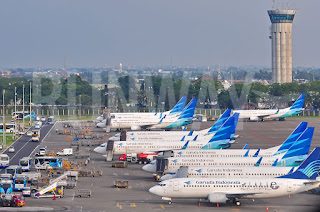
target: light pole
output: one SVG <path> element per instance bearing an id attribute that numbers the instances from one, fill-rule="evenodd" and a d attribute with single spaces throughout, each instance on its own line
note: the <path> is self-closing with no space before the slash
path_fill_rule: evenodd
<path id="1" fill-rule="evenodd" d="M 17 110 L 16 105 L 17 91 L 16 92 L 17 88 L 15 85 L 15 98 L 14 102 L 15 106 L 14 109 L 15 113 L 13 114 L 15 114 L 14 119 L 15 127 L 14 125 L 15 133 L 15 137 L 17 134 L 17 121 L 16 123 L 17 117 Z"/>
<path id="2" fill-rule="evenodd" d="M 30 117 L 29 121 L 29 125 L 31 128 L 32 123 L 31 114 L 32 116 L 31 109 L 32 111 L 31 104 L 31 80 L 30 83 L 30 94 L 29 92 L 30 98 L 29 112 L 29 119 Z"/>
<path id="3" fill-rule="evenodd" d="M 25 101 L 24 94 L 25 85 L 23 83 L 23 112 L 22 116 L 23 122 L 23 133 L 25 130 L 25 120 L 24 119 L 25 111 L 24 108 L 25 110 L 24 103 L 24 99 Z"/>
<path id="4" fill-rule="evenodd" d="M 2 110 L 3 114 L 3 139 L 2 146 L 3 148 L 1 149 L 5 149 L 6 143 L 6 129 L 5 114 L 5 89 L 3 89 L 3 103 L 2 101 L 3 105 L 3 112 Z"/>
<path id="5" fill-rule="evenodd" d="M 81 103 L 81 95 L 79 95 L 79 99 L 80 109 L 80 118 L 81 116 L 81 111 L 82 113 L 81 108 L 82 110 Z"/>

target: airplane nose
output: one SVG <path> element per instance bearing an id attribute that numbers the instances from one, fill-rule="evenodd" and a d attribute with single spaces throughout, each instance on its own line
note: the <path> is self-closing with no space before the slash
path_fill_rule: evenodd
<path id="1" fill-rule="evenodd" d="M 153 165 L 151 164 L 147 164 L 143 166 L 142 169 L 147 172 L 153 173 L 157 170 L 155 170 Z"/>
<path id="2" fill-rule="evenodd" d="M 158 195 L 158 194 L 157 190 L 158 192 L 157 186 L 154 186 L 150 188 L 149 191 L 149 192 L 153 194 Z"/>
<path id="3" fill-rule="evenodd" d="M 93 151 L 97 153 L 101 153 L 101 147 L 99 146 L 95 148 L 94 149 Z"/>

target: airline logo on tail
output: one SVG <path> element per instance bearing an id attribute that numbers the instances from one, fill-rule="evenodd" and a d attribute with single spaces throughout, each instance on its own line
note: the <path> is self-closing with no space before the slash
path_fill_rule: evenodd
<path id="1" fill-rule="evenodd" d="M 215 123 L 208 132 L 208 134 L 212 134 L 216 133 L 219 129 L 228 119 L 230 117 L 231 111 L 230 109 L 229 109 L 225 111 L 221 116 Z"/>
<path id="2" fill-rule="evenodd" d="M 303 107 L 305 98 L 305 94 L 301 94 L 300 96 L 289 109 L 289 111 L 288 111 L 284 114 L 279 117 L 279 118 L 283 118 L 294 115 L 301 113 L 303 111 Z"/>
<path id="3" fill-rule="evenodd" d="M 319 170 L 320 166 L 320 148 L 318 147 L 313 150 L 313 151 L 308 157 L 299 167 L 296 171 L 287 175 L 279 177 L 277 178 L 285 178 L 304 179 L 316 179 L 316 178 L 318 175 Z"/>

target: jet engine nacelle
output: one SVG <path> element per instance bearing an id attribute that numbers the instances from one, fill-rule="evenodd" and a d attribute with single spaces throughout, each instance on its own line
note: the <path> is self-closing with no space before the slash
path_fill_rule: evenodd
<path id="1" fill-rule="evenodd" d="M 258 117 L 256 116 L 251 116 L 249 119 L 249 120 L 254 121 L 258 121 Z"/>
<path id="2" fill-rule="evenodd" d="M 226 195 L 227 194 L 219 193 L 212 193 L 214 194 L 209 194 L 208 197 L 208 201 L 212 203 L 219 203 L 226 204 L 226 203 L 228 199 Z"/>
<path id="3" fill-rule="evenodd" d="M 141 127 L 139 126 L 131 126 L 131 130 L 134 131 L 142 130 L 141 129 Z"/>

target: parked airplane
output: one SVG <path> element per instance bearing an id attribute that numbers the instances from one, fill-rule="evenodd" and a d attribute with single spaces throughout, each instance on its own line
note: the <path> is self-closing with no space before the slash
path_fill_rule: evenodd
<path id="1" fill-rule="evenodd" d="M 177 137 L 180 139 L 184 136 L 189 137 L 187 136 L 206 135 L 213 134 L 217 132 L 217 131 L 228 118 L 230 117 L 231 111 L 230 109 L 227 109 L 221 116 L 214 124 L 211 128 L 206 129 L 199 131 L 128 131 L 126 134 L 126 140 L 136 140 L 134 141 L 140 140 L 165 140 L 169 137 Z M 110 137 L 109 140 L 118 141 L 120 141 L 120 133 L 119 133 L 114 136 Z"/>
<path id="2" fill-rule="evenodd" d="M 299 168 L 295 167 L 275 167 L 277 166 L 267 167 L 253 166 L 247 167 L 229 167 L 221 166 L 223 167 L 211 166 L 188 166 L 190 167 L 183 166 L 176 170 L 174 170 L 164 175 L 159 179 L 162 181 L 167 180 L 175 178 L 190 178 L 194 177 L 201 178 L 206 178 L 210 177 L 221 178 L 225 177 L 226 178 L 238 177 L 245 178 L 253 178 L 258 176 L 268 178 L 277 177 L 292 173 Z M 314 154 L 318 154 L 313 151 L 307 158 L 303 163 L 310 164 L 314 162 L 315 160 Z"/>
<path id="3" fill-rule="evenodd" d="M 149 192 L 158 196 L 161 196 L 163 200 L 168 200 L 170 205 L 173 198 L 207 199 L 210 203 L 219 203 L 226 204 L 229 200 L 239 206 L 241 205 L 239 199 L 247 199 L 268 198 L 294 194 L 306 191 L 319 187 L 320 181 L 318 175 L 320 164 L 319 156 L 320 148 L 316 148 L 312 153 L 313 163 L 302 163 L 297 170 L 290 174 L 274 178 L 257 177 L 253 178 L 179 178 L 167 180 L 162 182 L 157 185 L 150 188 Z"/>
<path id="4" fill-rule="evenodd" d="M 230 146 L 230 140 L 234 132 L 236 127 L 235 125 L 236 121 L 234 120 L 238 119 L 238 114 L 235 114 L 227 120 L 214 136 L 210 139 L 191 141 L 182 142 L 180 141 L 173 142 L 159 141 L 122 141 L 114 142 L 113 149 L 113 154 L 117 155 L 119 154 L 142 153 L 146 152 L 151 153 L 151 152 L 156 153 L 163 151 L 175 149 L 199 149 L 203 148 L 207 149 L 222 148 L 226 148 Z M 106 153 L 106 148 L 98 148 L 100 149 L 95 148 L 94 151 L 101 153 Z"/>
<path id="5" fill-rule="evenodd" d="M 160 139 L 153 139 L 154 135 L 158 135 L 160 138 L 161 136 L 160 135 L 164 135 L 168 134 L 172 135 L 176 134 L 176 133 L 180 135 L 179 139 L 182 141 L 186 140 L 187 141 L 191 139 L 193 140 L 199 136 L 197 135 L 211 135 L 215 134 L 222 125 L 229 119 L 231 112 L 231 110 L 227 110 L 215 123 L 210 129 L 199 131 L 198 132 L 192 131 L 187 132 L 185 131 L 151 131 L 129 132 L 131 133 L 138 134 L 143 133 L 143 135 L 147 135 L 150 134 L 151 136 L 146 139 L 128 139 L 126 140 L 137 141 L 151 141 L 149 140 L 156 141 L 168 141 L 168 138 L 172 138 L 172 136 L 163 136 L 163 139 L 159 140 Z M 106 154 L 106 148 L 108 143 L 104 143 L 94 149 L 95 152 L 102 154 Z M 113 137 L 109 138 L 109 141 L 120 141 L 120 134 L 117 134 Z M 236 119 L 235 128 L 237 124 L 238 119 Z M 236 127 L 235 129 L 234 127 L 234 133 L 235 131 Z M 186 134 L 184 133 L 189 133 L 185 136 Z"/>
<path id="6" fill-rule="evenodd" d="M 313 135 L 314 129 L 313 127 L 308 127 L 304 132 L 289 149 L 285 154 L 281 154 L 271 157 L 264 158 L 262 157 L 258 158 L 254 157 L 215 157 L 211 158 L 203 157 L 189 157 L 181 158 L 183 157 L 160 158 L 151 162 L 148 164 L 143 166 L 142 169 L 145 171 L 153 173 L 162 173 L 166 174 L 174 170 L 178 169 L 182 166 L 231 166 L 235 167 L 242 166 L 297 166 L 301 164 L 307 157 L 310 147 Z"/>
<path id="7" fill-rule="evenodd" d="M 180 127 L 192 123 L 193 114 L 197 103 L 197 98 L 193 98 L 189 103 L 182 111 L 180 114 L 174 115 L 169 116 L 165 115 L 162 118 L 150 116 L 139 115 L 131 116 L 133 117 L 127 116 L 121 116 L 111 117 L 110 125 L 110 129 L 129 129 L 133 130 L 150 129 L 171 129 L 176 127 Z"/>
<path id="8" fill-rule="evenodd" d="M 301 94 L 300 96 L 295 102 L 292 106 L 284 109 L 280 109 L 260 110 L 234 110 L 233 113 L 238 113 L 240 114 L 239 118 L 242 119 L 246 119 L 254 121 L 262 120 L 267 119 L 277 119 L 277 118 L 281 121 L 285 120 L 285 118 L 294 115 L 301 113 L 304 109 L 303 106 L 304 104 L 305 94 Z"/>
<path id="9" fill-rule="evenodd" d="M 211 157 L 265 157 L 269 157 L 285 153 L 293 144 L 307 128 L 307 122 L 301 122 L 300 124 L 290 135 L 283 143 L 284 144 L 280 145 L 266 149 L 247 149 L 247 147 L 242 149 L 217 149 L 211 150 L 213 149 L 207 150 L 170 150 L 159 154 L 159 156 L 174 157 Z"/>
<path id="10" fill-rule="evenodd" d="M 125 117 L 131 117 L 136 115 L 141 116 L 141 115 L 146 116 L 160 116 L 157 118 L 161 118 L 165 115 L 176 115 L 180 113 L 184 109 L 187 98 L 186 96 L 183 96 L 178 102 L 171 110 L 160 113 L 154 112 L 156 111 L 145 113 L 137 113 L 139 112 L 131 113 L 111 113 L 110 115 L 115 117 L 116 119 L 118 116 Z M 104 115 L 102 115 L 98 117 L 97 116 L 96 120 L 101 121 L 105 119 Z"/>

